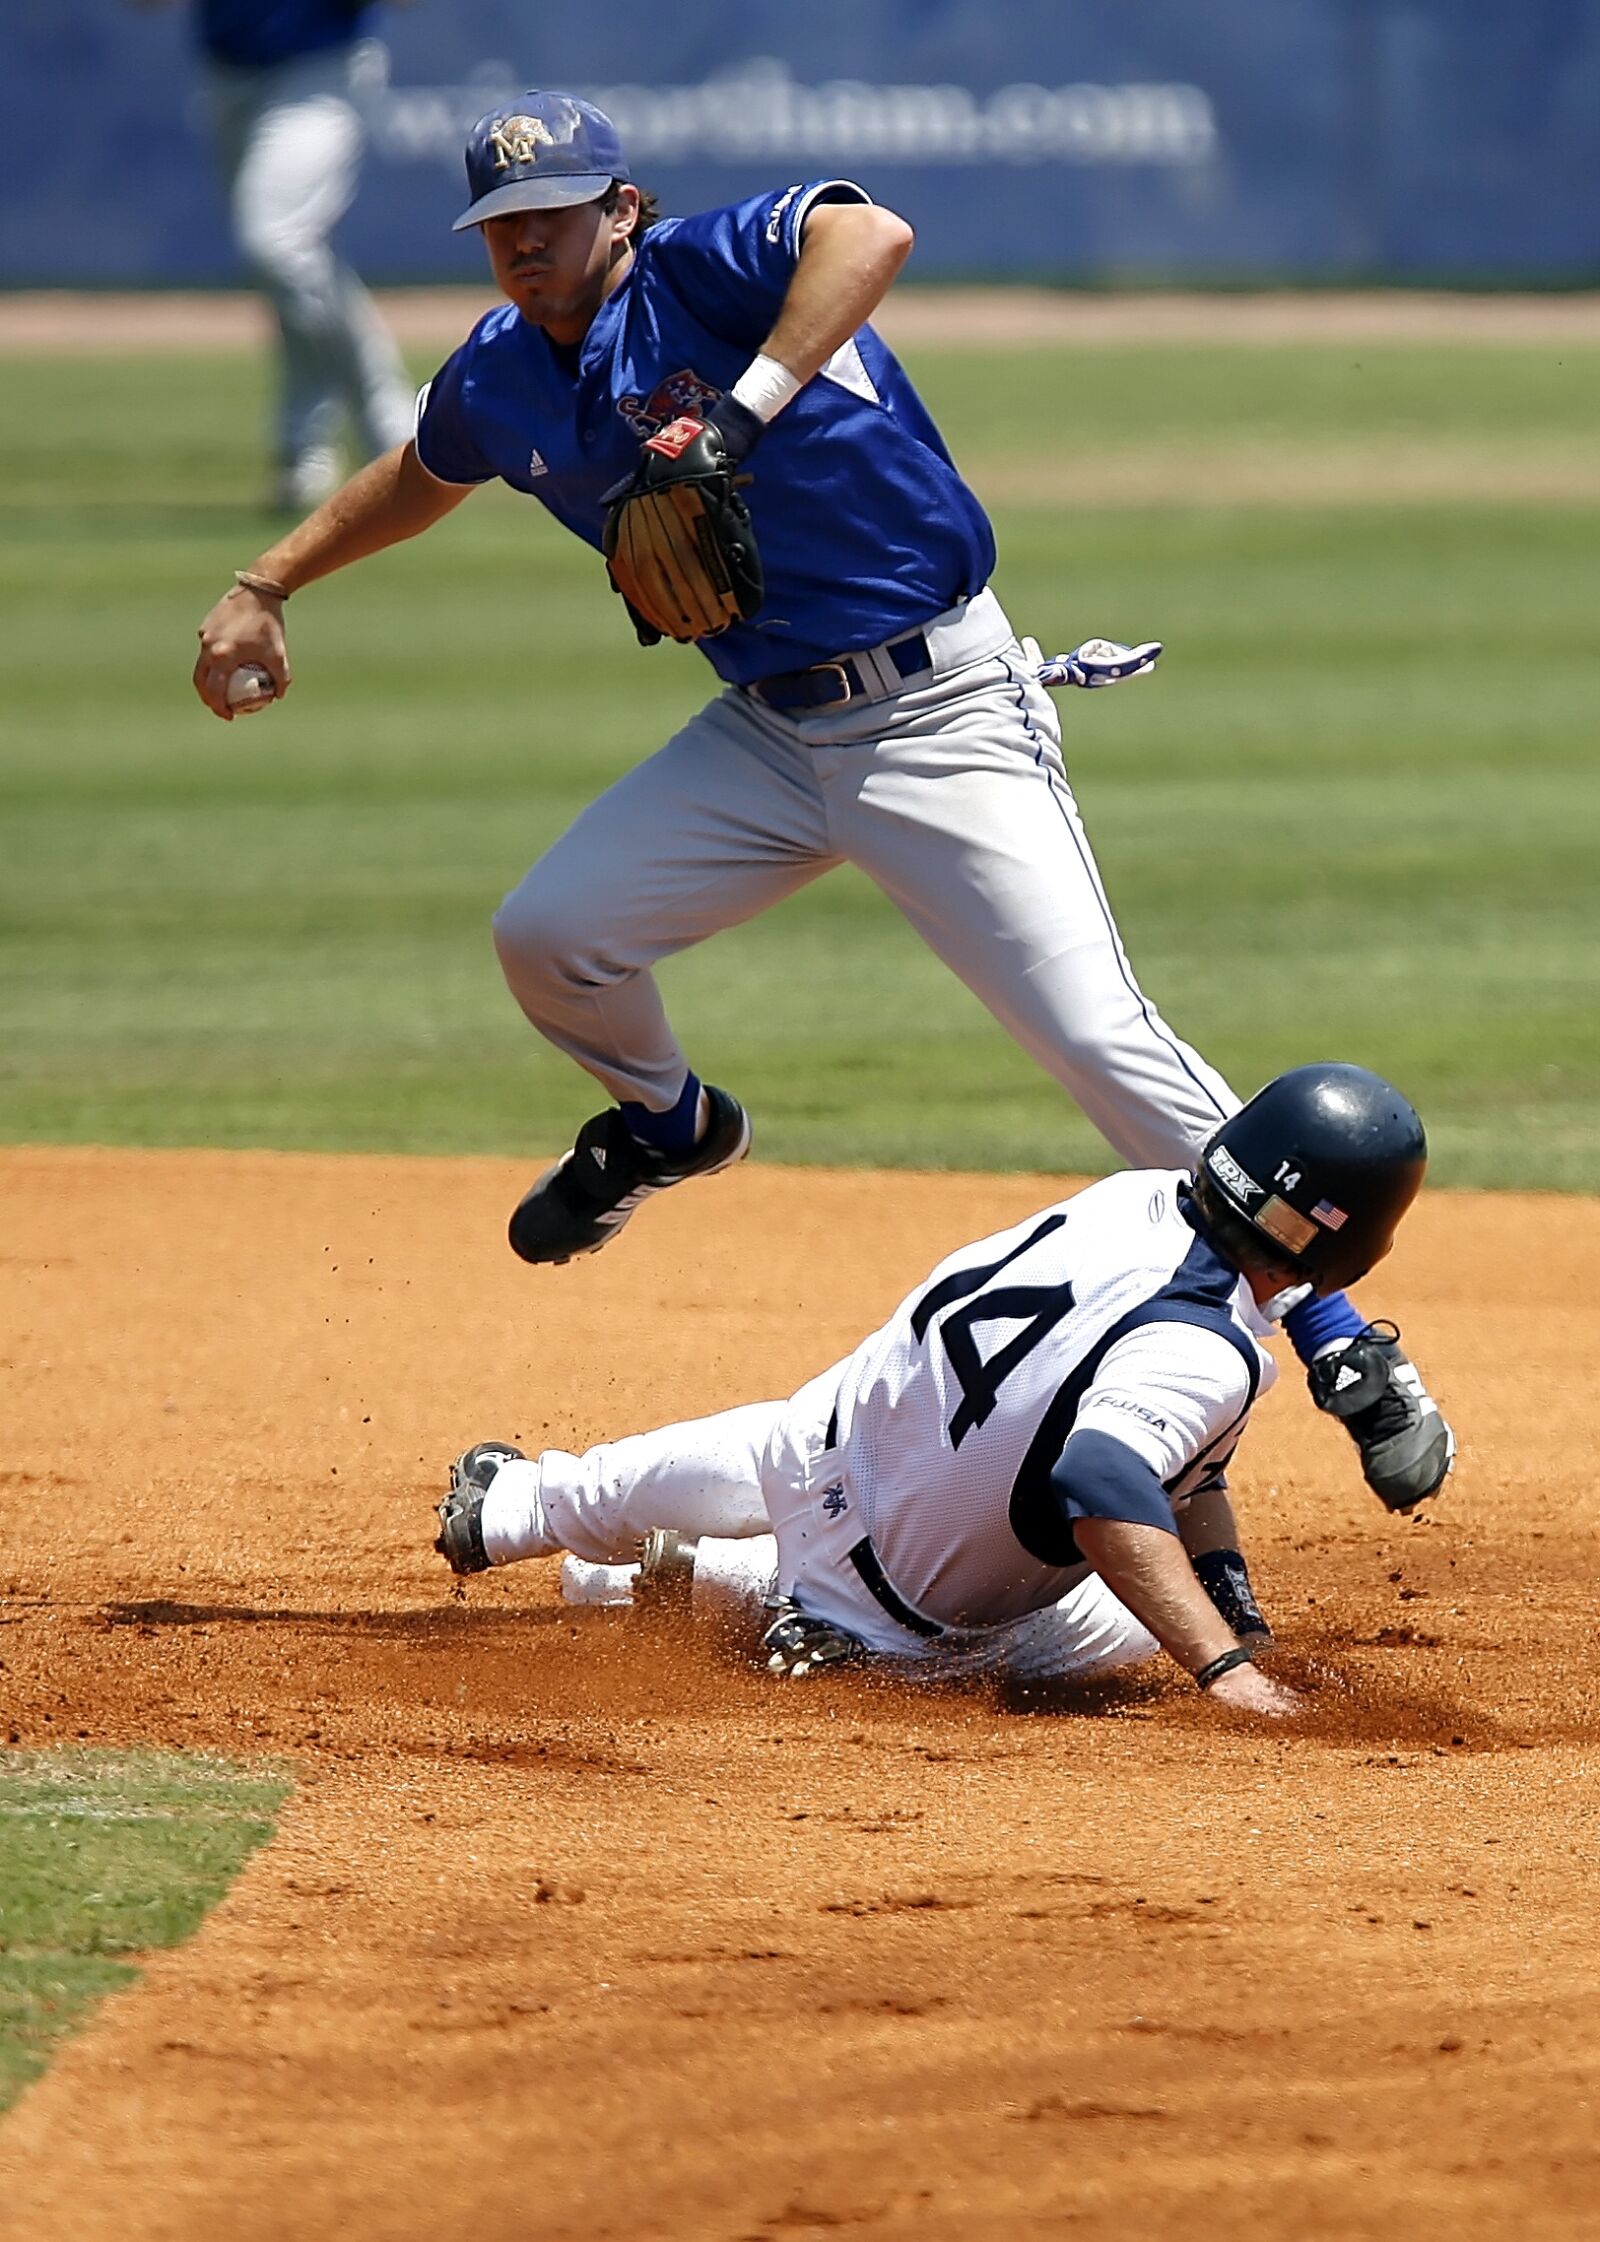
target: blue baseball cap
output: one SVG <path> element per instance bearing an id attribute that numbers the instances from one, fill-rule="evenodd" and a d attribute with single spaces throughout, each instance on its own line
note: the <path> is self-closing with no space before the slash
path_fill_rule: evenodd
<path id="1" fill-rule="evenodd" d="M 483 116 L 472 129 L 464 155 L 471 202 L 452 227 L 459 232 L 508 211 L 574 205 L 600 197 L 614 180 L 631 178 L 614 125 L 599 109 L 566 93 L 529 91 Z"/>

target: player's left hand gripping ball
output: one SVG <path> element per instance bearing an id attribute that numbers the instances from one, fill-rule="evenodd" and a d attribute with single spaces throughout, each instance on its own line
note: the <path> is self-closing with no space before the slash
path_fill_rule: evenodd
<path id="1" fill-rule="evenodd" d="M 685 414 L 645 442 L 639 468 L 609 495 L 602 540 L 611 582 L 626 604 L 642 645 L 667 637 L 686 643 L 719 634 L 736 621 L 751 619 L 764 599 L 763 572 L 749 513 L 736 487 L 736 464 L 716 423 Z"/>

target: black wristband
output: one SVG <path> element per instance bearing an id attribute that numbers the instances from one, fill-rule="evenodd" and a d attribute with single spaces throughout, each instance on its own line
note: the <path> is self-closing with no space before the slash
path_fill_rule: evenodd
<path id="1" fill-rule="evenodd" d="M 1219 1655 L 1196 1672 L 1193 1677 L 1197 1687 L 1202 1691 L 1206 1691 L 1225 1674 L 1253 1661 L 1251 1650 L 1241 1644 Z"/>
<path id="2" fill-rule="evenodd" d="M 1212 1550 L 1199 1553 L 1192 1558 L 1193 1568 L 1218 1613 L 1236 1635 L 1269 1634 L 1270 1630 L 1254 1595 L 1243 1556 L 1237 1550 Z"/>
<path id="3" fill-rule="evenodd" d="M 741 464 L 765 434 L 767 425 L 758 414 L 730 392 L 724 394 L 703 416 L 708 424 L 717 430 L 729 460 L 734 465 Z"/>

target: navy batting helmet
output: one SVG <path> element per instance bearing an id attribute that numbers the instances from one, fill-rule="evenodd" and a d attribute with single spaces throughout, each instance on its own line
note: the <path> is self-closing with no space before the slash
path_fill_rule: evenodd
<path id="1" fill-rule="evenodd" d="M 1200 1158 L 1203 1194 L 1249 1224 L 1267 1250 L 1326 1292 L 1351 1284 L 1384 1257 L 1400 1220 L 1420 1190 L 1427 1159 L 1426 1135 L 1418 1115 L 1401 1093 L 1376 1074 L 1357 1066 L 1329 1062 L 1295 1068 L 1271 1081 L 1212 1135 Z"/>

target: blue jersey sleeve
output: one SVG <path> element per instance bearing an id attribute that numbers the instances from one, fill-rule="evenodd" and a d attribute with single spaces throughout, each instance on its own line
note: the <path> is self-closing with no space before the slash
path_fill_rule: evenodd
<path id="1" fill-rule="evenodd" d="M 475 439 L 471 424 L 473 337 L 460 347 L 418 395 L 414 437 L 415 449 L 423 467 L 438 480 L 456 486 L 481 484 L 494 478 L 498 470 L 486 457 Z"/>
<path id="2" fill-rule="evenodd" d="M 870 203 L 871 198 L 861 187 L 845 180 L 823 180 L 794 186 L 694 216 L 662 222 L 645 237 L 653 276 L 664 282 L 710 332 L 755 353 L 771 332 L 797 263 L 806 217 L 820 202 Z"/>

